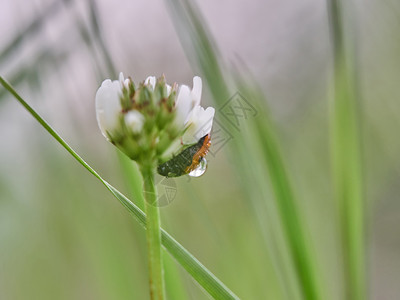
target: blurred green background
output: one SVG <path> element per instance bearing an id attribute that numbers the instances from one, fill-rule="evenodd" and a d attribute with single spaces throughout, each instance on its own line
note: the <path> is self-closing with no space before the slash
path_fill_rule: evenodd
<path id="1" fill-rule="evenodd" d="M 148 299 L 146 244 L 144 231 L 102 185 L 71 158 L 5 90 L 0 88 L 0 299 Z M 148 76 L 165 74 L 167 81 L 191 85 L 193 76 L 202 72 L 186 54 L 174 26 L 174 16 L 164 1 L 21 1 L 1 0 L 0 5 L 0 74 L 9 80 L 32 106 L 108 181 L 135 201 L 114 147 L 105 141 L 97 126 L 94 107 L 95 92 L 104 78 L 116 79 L 119 71 L 139 82 Z M 329 84 L 330 54 L 327 4 L 319 1 L 215 1 L 206 0 L 198 3 L 203 19 L 219 46 L 219 58 L 229 65 L 252 74 L 267 98 L 299 210 L 305 222 L 310 246 L 328 299 L 341 299 L 343 291 L 338 227 L 330 158 Z M 351 4 L 346 11 L 354 35 L 356 86 L 358 90 L 367 232 L 366 259 L 367 292 L 371 299 L 396 299 L 400 297 L 400 204 L 398 197 L 400 190 L 399 90 L 400 70 L 400 3 L 395 0 L 387 1 L 368 0 Z M 161 207 L 163 227 L 170 233 L 242 299 L 284 299 L 274 257 L 270 252 L 274 242 L 265 237 L 277 235 L 268 205 L 261 208 L 249 200 L 248 190 L 258 193 L 256 182 L 245 181 L 237 165 L 243 157 L 235 157 L 234 140 L 250 133 L 245 124 L 252 118 L 265 119 L 261 106 L 244 95 L 244 100 L 254 105 L 255 115 L 240 118 L 237 129 L 224 127 L 216 134 L 221 140 L 212 147 L 206 174 L 199 178 L 184 177 L 173 180 L 172 188 L 175 193 L 169 204 Z M 179 265 L 164 254 L 167 263 L 167 289 L 170 299 L 210 299 Z M 203 106 L 216 106 L 216 120 L 223 124 L 224 105 L 241 89 L 232 89 L 230 95 L 214 104 L 207 84 L 203 81 Z M 268 203 L 272 197 L 268 178 L 261 178 L 265 183 L 265 190 L 259 191 Z M 258 172 L 254 161 L 247 172 Z M 160 193 L 165 192 L 165 186 L 159 184 Z"/>

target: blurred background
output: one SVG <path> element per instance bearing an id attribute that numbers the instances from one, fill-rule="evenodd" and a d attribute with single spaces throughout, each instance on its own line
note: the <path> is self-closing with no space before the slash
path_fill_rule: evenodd
<path id="1" fill-rule="evenodd" d="M 96 179 L 70 157 L 4 89 L 0 90 L 0 299 L 148 299 L 146 244 L 144 230 Z M 114 147 L 103 138 L 97 126 L 94 107 L 95 92 L 105 78 L 116 79 L 119 71 L 139 82 L 151 75 L 160 76 L 164 73 L 168 81 L 192 85 L 192 76 L 200 74 L 183 48 L 167 3 L 162 1 L 106 1 L 0 0 L 0 74 L 12 83 L 21 94 L 85 160 L 109 182 L 135 201 Z M 252 74 L 266 96 L 272 118 L 276 125 L 283 156 L 307 228 L 315 259 L 323 278 L 328 299 L 340 299 L 343 287 L 339 264 L 340 259 L 330 161 L 328 78 L 331 53 L 326 3 L 314 0 L 296 1 L 207 1 L 198 2 L 198 10 L 218 45 L 220 60 Z M 397 198 L 400 192 L 399 88 L 400 70 L 400 3 L 395 0 L 354 1 L 347 12 L 355 38 L 357 87 L 359 92 L 367 228 L 367 286 L 371 299 L 398 299 L 400 295 L 400 203 Z M 274 267 L 275 262 L 268 249 L 257 213 L 243 188 L 241 174 L 235 166 L 237 162 L 230 149 L 233 138 L 246 132 L 239 129 L 248 120 L 242 117 L 237 132 L 223 127 L 222 140 L 214 146 L 206 174 L 199 178 L 182 177 L 167 184 L 174 192 L 168 204 L 161 207 L 163 227 L 213 272 L 242 299 L 283 299 Z M 167 257 L 170 299 L 209 299 L 206 293 L 172 260 Z M 203 106 L 215 105 L 217 121 L 223 118 L 223 103 L 229 103 L 230 97 L 213 104 L 207 84 L 203 82 Z M 247 118 L 263 118 L 262 112 L 254 105 L 254 114 Z M 265 178 L 267 190 L 263 196 L 269 199 L 268 182 Z M 240 90 L 233 89 L 230 96 L 234 97 Z M 160 183 L 161 193 L 166 188 Z"/>

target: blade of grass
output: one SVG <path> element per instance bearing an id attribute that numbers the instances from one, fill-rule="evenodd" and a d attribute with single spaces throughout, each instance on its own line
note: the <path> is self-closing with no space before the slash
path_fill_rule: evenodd
<path id="1" fill-rule="evenodd" d="M 262 118 L 255 118 L 251 130 L 255 132 L 258 144 L 263 150 L 264 156 L 254 159 L 257 164 L 263 161 L 268 172 L 273 190 L 280 219 L 297 276 L 303 297 L 307 299 L 321 299 L 321 290 L 316 269 L 312 259 L 312 251 L 306 236 L 306 227 L 301 217 L 283 160 L 276 138 L 275 130 L 271 120 L 265 113 Z M 202 17 L 200 11 L 193 2 L 174 0 L 167 0 L 171 12 L 184 49 L 189 57 L 201 71 L 207 81 L 215 101 L 221 105 L 228 100 L 229 92 L 225 78 L 230 75 L 222 69 L 214 41 L 206 27 L 206 23 Z M 239 147 L 244 142 L 242 136 L 237 136 L 232 144 L 234 153 L 241 155 L 235 148 Z M 265 105 L 266 101 L 261 97 L 254 98 L 255 94 L 251 92 L 251 100 L 258 99 L 258 104 Z M 247 153 L 242 159 L 246 160 L 252 156 Z M 238 163 L 240 173 L 245 174 Z M 225 121 L 224 126 L 231 126 Z"/>
<path id="2" fill-rule="evenodd" d="M 213 274 L 203 265 L 189 252 L 170 235 L 163 229 L 161 231 L 162 245 L 208 293 L 216 299 L 240 299 L 230 290 Z M 136 219 L 145 229 L 146 227 L 146 217 L 143 211 L 116 189 L 106 181 L 87 163 L 60 137 L 55 131 L 15 90 L 1 75 L 0 77 L 0 82 L 16 99 L 39 123 L 48 133 L 70 153 L 73 157 L 105 186 Z"/>
<path id="3" fill-rule="evenodd" d="M 363 188 L 360 143 L 360 137 L 358 119 L 358 109 L 355 72 L 353 72 L 354 55 L 353 50 L 348 48 L 345 37 L 342 1 L 331 0 L 327 3 L 330 20 L 331 37 L 333 52 L 333 97 L 331 105 L 332 153 L 333 168 L 335 183 L 335 194 L 339 208 L 339 213 L 343 254 L 344 288 L 345 286 L 346 299 L 359 300 L 366 298 L 365 283 L 365 213 L 363 194 Z"/>
<path id="4" fill-rule="evenodd" d="M 184 2 L 177 0 L 166 0 L 167 6 L 170 10 L 171 16 L 182 45 L 185 52 L 195 69 L 199 68 L 202 73 L 209 84 L 210 90 L 216 102 L 221 104 L 228 99 L 230 95 L 218 57 L 218 51 L 213 40 L 205 27 L 206 23 L 200 14 L 200 12 L 197 8 L 196 14 L 193 12 L 194 8 L 188 2 Z"/>
<path id="5" fill-rule="evenodd" d="M 296 200 L 285 164 L 282 156 L 275 129 L 270 117 L 264 118 L 257 118 L 251 124 L 252 128 L 251 131 L 256 132 L 256 139 L 260 148 L 263 152 L 264 164 L 267 168 L 273 191 L 277 200 L 276 204 L 279 217 L 282 223 L 283 231 L 286 236 L 289 247 L 289 251 L 295 266 L 295 271 L 305 299 L 323 299 L 321 295 L 321 283 L 317 275 L 316 265 L 313 259 L 313 250 L 309 243 L 307 227 L 303 219 Z M 265 101 L 264 97 L 252 88 L 249 89 L 244 86 L 240 89 L 248 99 L 258 99 L 258 102 Z M 264 116 L 269 114 L 264 111 Z"/>

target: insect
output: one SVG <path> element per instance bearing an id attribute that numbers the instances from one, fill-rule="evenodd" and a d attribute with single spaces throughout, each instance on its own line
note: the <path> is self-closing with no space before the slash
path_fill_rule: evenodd
<path id="1" fill-rule="evenodd" d="M 209 133 L 200 139 L 197 143 L 185 149 L 176 156 L 166 162 L 165 162 L 157 166 L 157 172 L 161 175 L 168 177 L 178 177 L 189 173 L 196 169 L 202 161 L 208 152 L 209 148 L 211 144 L 211 137 Z"/>

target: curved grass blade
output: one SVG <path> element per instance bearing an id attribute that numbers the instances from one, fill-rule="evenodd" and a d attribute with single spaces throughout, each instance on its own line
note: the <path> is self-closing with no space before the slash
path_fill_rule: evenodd
<path id="1" fill-rule="evenodd" d="M 240 299 L 230 290 L 212 273 L 203 265 L 188 251 L 181 245 L 170 235 L 166 231 L 162 229 L 162 245 L 176 260 L 210 295 L 216 299 Z M 6 90 L 8 90 L 41 125 L 45 128 L 47 132 L 65 148 L 74 158 L 103 184 L 136 219 L 145 229 L 146 227 L 146 217 L 145 213 L 126 197 L 110 184 L 106 181 L 87 163 L 60 137 L 55 131 L 15 90 L 1 75 L 0 78 L 0 82 Z"/>

